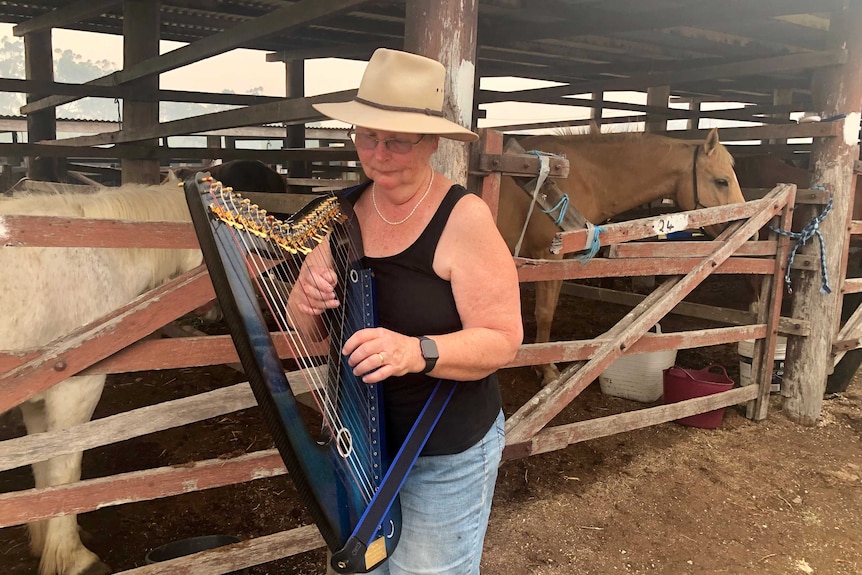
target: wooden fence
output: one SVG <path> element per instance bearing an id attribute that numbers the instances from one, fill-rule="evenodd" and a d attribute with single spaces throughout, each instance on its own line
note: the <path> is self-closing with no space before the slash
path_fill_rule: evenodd
<path id="1" fill-rule="evenodd" d="M 782 184 L 757 201 L 607 225 L 600 242 L 611 247 L 609 255 L 584 264 L 568 260 L 556 262 L 516 259 L 520 281 L 652 275 L 672 276 L 647 296 L 628 295 L 634 309 L 603 336 L 590 340 L 524 344 L 509 367 L 572 361 L 560 379 L 540 391 L 508 419 L 505 460 L 564 448 L 573 443 L 661 423 L 735 404 L 749 404 L 749 416 L 763 419 L 767 412 L 774 344 L 779 331 L 805 334 L 806 321 L 780 319 L 781 289 L 774 289 L 784 275 L 788 240 L 780 236 L 757 242 L 747 241 L 767 222 L 778 216 L 787 228 L 796 188 Z M 113 313 L 41 349 L 20 353 L 0 353 L 0 411 L 6 411 L 76 373 L 117 373 L 232 363 L 238 359 L 229 336 L 204 336 L 140 341 L 143 337 L 213 299 L 213 290 L 202 266 L 141 297 Z M 751 385 L 710 396 L 549 428 L 547 424 L 621 354 L 717 345 L 756 338 Z M 110 506 L 167 497 L 287 473 L 276 450 L 264 450 L 231 458 L 191 462 L 187 465 L 149 469 L 55 487 L 19 491 L 0 495 L 0 527 Z M 61 454 L 85 450 L 208 419 L 256 405 L 247 382 L 126 412 L 61 431 L 0 441 L 0 472 Z M 197 247 L 190 224 L 139 223 L 20 216 L 7 218 L 7 245 L 93 246 L 183 248 Z M 755 274 L 763 277 L 766 303 L 757 314 L 719 310 L 708 312 L 728 323 L 727 327 L 661 334 L 646 333 L 669 312 L 685 306 L 681 300 L 709 275 L 716 274 Z M 190 574 L 211 575 L 232 571 L 321 547 L 323 542 L 314 526 L 307 526 L 238 543 L 227 548 L 128 570 L 120 575 Z M 520 157 L 518 165 L 502 161 L 502 137 L 486 130 L 480 147 L 482 194 L 493 208 L 497 206 L 500 170 L 524 175 L 538 171 L 538 158 Z M 722 235 L 710 242 L 630 242 L 654 237 L 668 218 L 686 218 L 691 228 L 731 222 Z M 555 245 L 563 252 L 585 244 L 580 231 L 561 233 Z M 280 346 L 281 357 L 290 357 L 290 350 Z M 566 166 L 556 166 L 556 175 L 564 174 Z M 596 297 L 586 286 L 581 295 Z"/>

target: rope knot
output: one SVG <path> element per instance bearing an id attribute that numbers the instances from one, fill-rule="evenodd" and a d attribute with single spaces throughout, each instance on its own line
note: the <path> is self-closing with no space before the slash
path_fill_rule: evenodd
<path id="1" fill-rule="evenodd" d="M 797 251 L 812 238 L 816 237 L 819 243 L 821 278 L 820 294 L 830 294 L 831 290 L 828 280 L 828 272 L 826 268 L 826 245 L 818 226 L 825 218 L 831 210 L 833 205 L 833 197 L 831 194 L 821 213 L 813 218 L 800 232 L 794 232 L 768 225 L 769 229 L 779 234 L 795 240 L 795 244 L 789 253 L 784 280 L 788 295 L 792 293 L 790 271 Z M 823 186 L 814 186 L 810 189 L 825 190 Z"/>

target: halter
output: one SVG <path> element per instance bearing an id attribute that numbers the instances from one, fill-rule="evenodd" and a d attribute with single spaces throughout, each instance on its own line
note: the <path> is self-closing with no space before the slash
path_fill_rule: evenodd
<path id="1" fill-rule="evenodd" d="M 694 149 L 693 158 L 692 175 L 693 191 L 694 207 L 696 210 L 699 206 L 705 208 L 708 207 L 704 205 L 699 201 L 698 190 L 697 165 L 698 154 L 699 156 L 700 145 L 695 145 Z"/>

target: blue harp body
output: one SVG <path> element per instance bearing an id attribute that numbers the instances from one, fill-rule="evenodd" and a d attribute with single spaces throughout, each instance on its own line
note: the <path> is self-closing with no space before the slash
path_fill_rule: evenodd
<path id="1" fill-rule="evenodd" d="M 361 266 L 362 246 L 350 205 L 334 196 L 322 196 L 286 220 L 280 221 L 201 172 L 183 184 L 192 219 L 220 306 L 251 387 L 290 476 L 332 554 L 331 566 L 341 574 L 372 571 L 392 554 L 400 535 L 400 509 L 396 494 L 424 441 L 403 456 L 405 463 L 394 470 L 385 439 L 381 386 L 365 384 L 356 377 L 339 351 L 347 337 L 361 328 L 376 326 L 372 274 Z M 329 349 L 307 360 L 307 368 L 322 374 L 316 391 L 324 421 L 320 431 L 311 432 L 305 424 L 270 333 L 266 317 L 277 324 L 274 334 L 293 334 L 285 300 L 305 256 L 322 241 L 330 242 L 330 250 L 345 256 L 334 259 L 338 280 L 336 293 L 341 305 L 325 314 L 330 342 Z M 290 341 L 296 357 L 302 354 L 302 342 Z M 288 288 L 272 295 L 274 284 Z"/>

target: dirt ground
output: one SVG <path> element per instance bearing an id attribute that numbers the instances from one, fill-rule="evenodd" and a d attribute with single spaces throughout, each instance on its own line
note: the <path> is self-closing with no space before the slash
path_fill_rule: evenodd
<path id="1" fill-rule="evenodd" d="M 670 423 L 573 445 L 560 451 L 507 462 L 501 467 L 481 571 L 486 575 L 522 574 L 553 575 L 666 574 L 859 575 L 862 571 L 862 388 L 859 374 L 846 393 L 825 397 L 821 421 L 814 427 L 799 427 L 782 415 L 779 395 L 773 396 L 768 419 L 757 423 L 744 418 L 742 408 L 728 408 L 720 429 L 699 429 Z M 143 565 L 146 554 L 157 546 L 186 537 L 225 533 L 245 539 L 275 532 L 310 522 L 288 478 L 284 476 L 167 499 L 112 507 L 81 515 L 80 524 L 90 535 L 89 546 L 117 571 Z M 83 475 L 88 478 L 270 448 L 271 442 L 256 408 L 86 452 Z M 96 418 L 242 381 L 242 377 L 226 366 L 205 369 L 126 374 L 110 377 Z M 592 304 L 565 296 L 554 335 L 555 339 L 595 336 L 626 309 Z M 559 422 L 576 421 L 644 407 L 639 403 L 603 395 L 596 381 L 557 418 Z M 23 527 L 0 529 L 0 575 L 33 575 L 38 563 L 28 555 Z M 251 568 L 250 575 L 323 575 L 324 553 L 316 551 Z M 512 413 L 540 388 L 530 368 L 501 371 L 507 415 Z M 738 381 L 738 356 L 733 345 L 678 352 L 677 365 L 698 368 L 717 361 Z M 33 485 L 26 468 L 0 474 L 0 493 Z M 18 414 L 0 415 L 0 440 L 24 434 Z M 662 324 L 664 332 L 682 329 L 686 320 L 669 317 Z M 525 287 L 524 310 L 529 311 L 531 292 Z"/>

